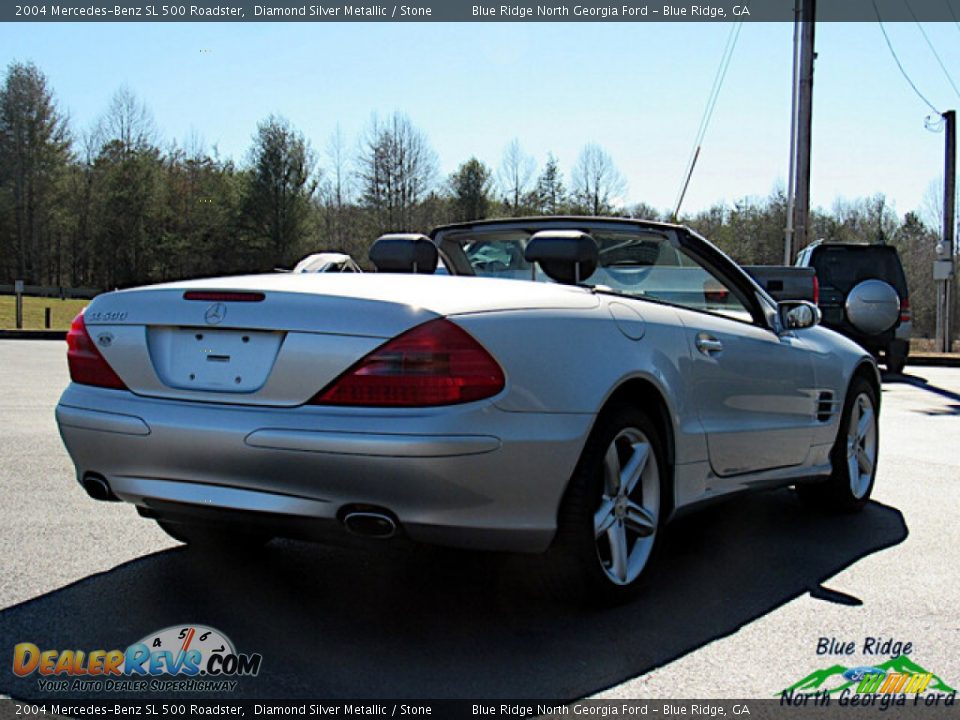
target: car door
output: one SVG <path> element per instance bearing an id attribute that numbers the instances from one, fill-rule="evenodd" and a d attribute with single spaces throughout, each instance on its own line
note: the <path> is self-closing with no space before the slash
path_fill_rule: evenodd
<path id="1" fill-rule="evenodd" d="M 803 348 L 803 340 L 793 335 L 779 336 L 768 328 L 707 312 L 683 309 L 678 312 L 684 325 L 692 361 L 690 376 L 701 422 L 706 432 L 711 467 L 717 476 L 726 477 L 803 464 L 812 443 L 814 412 L 814 372 L 811 354 Z"/>
<path id="2" fill-rule="evenodd" d="M 645 295 L 675 305 L 683 325 L 691 361 L 687 377 L 707 439 L 709 458 L 715 476 L 734 479 L 720 486 L 742 484 L 741 475 L 802 464 L 807 457 L 813 437 L 815 401 L 813 360 L 798 334 L 777 334 L 770 325 L 764 307 L 752 284 L 725 256 L 701 243 L 680 243 L 673 254 L 661 252 L 655 263 L 643 270 L 647 273 L 642 285 Z"/>

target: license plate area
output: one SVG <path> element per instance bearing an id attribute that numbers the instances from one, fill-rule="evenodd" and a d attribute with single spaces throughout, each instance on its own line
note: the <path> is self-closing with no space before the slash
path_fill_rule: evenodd
<path id="1" fill-rule="evenodd" d="M 165 385 L 173 388 L 211 392 L 244 393 L 256 392 L 266 383 L 277 357 L 285 335 L 281 332 L 171 327 L 150 328 L 148 336 L 151 357 L 158 376 Z"/>

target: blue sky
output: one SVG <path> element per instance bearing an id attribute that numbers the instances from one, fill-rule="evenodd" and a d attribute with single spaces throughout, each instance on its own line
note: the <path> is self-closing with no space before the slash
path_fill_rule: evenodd
<path id="1" fill-rule="evenodd" d="M 76 130 L 91 126 L 119 86 L 127 85 L 152 111 L 163 138 L 185 140 L 193 133 L 235 160 L 244 161 L 257 122 L 272 113 L 284 115 L 305 134 L 320 155 L 338 122 L 351 147 L 373 113 L 405 112 L 428 135 L 445 175 L 472 154 L 496 168 L 505 145 L 515 136 L 540 164 L 553 151 L 567 177 L 582 145 L 596 141 L 609 152 L 628 181 L 627 200 L 666 209 L 673 204 L 731 24 L 727 23 L 458 23 L 454 24 L 192 23 L 0 24 L 0 63 L 31 60 L 44 71 Z M 837 197 L 855 198 L 883 191 L 900 213 L 919 208 L 943 169 L 943 135 L 923 128 L 928 110 L 899 75 L 876 22 L 818 24 L 814 106 L 813 205 L 830 208 Z M 763 196 L 787 178 L 792 23 L 745 23 L 683 209 L 689 211 L 750 195 Z M 887 24 L 895 50 L 919 87 L 941 111 L 959 106 L 960 101 L 914 23 Z M 924 23 L 924 28 L 956 82 L 960 80 L 960 27 L 953 23 Z"/>

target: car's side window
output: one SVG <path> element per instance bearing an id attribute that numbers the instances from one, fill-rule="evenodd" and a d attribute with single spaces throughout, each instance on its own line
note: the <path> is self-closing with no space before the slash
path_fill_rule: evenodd
<path id="1" fill-rule="evenodd" d="M 603 285 L 627 294 L 651 298 L 699 311 L 721 314 L 740 321 L 753 322 L 752 314 L 732 288 L 693 257 L 672 243 L 663 235 L 616 235 L 610 234 L 597 237 L 600 253 L 600 266 L 588 282 L 597 285 Z"/>

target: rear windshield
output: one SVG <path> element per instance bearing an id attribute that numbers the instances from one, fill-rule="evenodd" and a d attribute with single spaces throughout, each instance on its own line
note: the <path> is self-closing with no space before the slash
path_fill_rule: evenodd
<path id="1" fill-rule="evenodd" d="M 834 289 L 846 294 L 857 284 L 868 279 L 878 279 L 886 281 L 895 288 L 901 298 L 906 298 L 908 294 L 906 281 L 896 249 L 890 246 L 854 246 L 838 247 L 824 246 L 813 250 L 812 263 L 821 287 Z"/>

